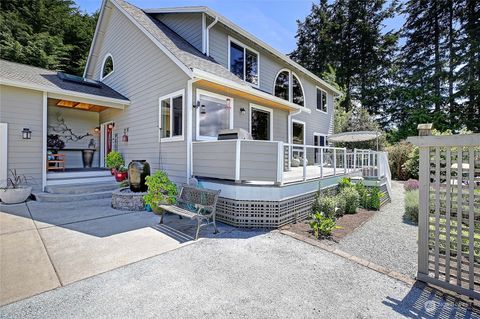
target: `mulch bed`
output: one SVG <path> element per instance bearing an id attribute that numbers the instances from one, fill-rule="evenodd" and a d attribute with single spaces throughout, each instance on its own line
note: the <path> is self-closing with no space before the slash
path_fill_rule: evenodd
<path id="1" fill-rule="evenodd" d="M 333 230 L 331 238 L 323 238 L 319 239 L 326 242 L 326 243 L 331 241 L 336 242 L 340 241 L 343 238 L 354 231 L 354 230 L 362 225 L 372 217 L 375 213 L 375 211 L 366 210 L 359 207 L 356 214 L 347 214 L 341 217 L 337 221 L 337 225 L 343 228 Z M 311 238 L 315 238 L 308 223 L 308 220 L 303 221 L 295 224 L 290 224 L 282 228 L 297 234 L 307 236 Z"/>

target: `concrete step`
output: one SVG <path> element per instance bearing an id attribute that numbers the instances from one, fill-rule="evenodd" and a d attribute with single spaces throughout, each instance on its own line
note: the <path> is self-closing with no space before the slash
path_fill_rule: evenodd
<path id="1" fill-rule="evenodd" d="M 51 172 L 47 173 L 47 179 L 50 180 L 61 179 L 78 178 L 99 177 L 111 176 L 111 174 L 110 170 L 96 170 L 94 171 L 87 171 L 65 172 Z"/>
<path id="2" fill-rule="evenodd" d="M 33 194 L 38 202 L 62 202 L 79 201 L 99 199 L 107 198 L 111 198 L 112 194 L 112 190 L 108 191 L 103 191 L 91 193 L 79 194 L 58 194 L 42 192 Z"/>
<path id="3" fill-rule="evenodd" d="M 109 174 L 108 176 L 100 177 L 95 177 L 73 178 L 65 178 L 47 179 L 47 185 L 49 186 L 53 185 L 82 184 L 104 183 L 109 182 L 115 182 L 115 178 Z"/>
<path id="4" fill-rule="evenodd" d="M 45 193 L 62 194 L 84 194 L 101 192 L 106 191 L 112 191 L 118 188 L 118 184 L 113 180 L 107 182 L 93 183 L 80 183 L 61 185 L 49 185 L 45 187 Z"/>

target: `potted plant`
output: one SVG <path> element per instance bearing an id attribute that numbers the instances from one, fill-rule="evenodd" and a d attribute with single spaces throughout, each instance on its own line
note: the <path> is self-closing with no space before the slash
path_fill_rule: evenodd
<path id="1" fill-rule="evenodd" d="M 128 168 L 123 165 L 116 170 L 115 174 L 115 178 L 117 182 L 121 182 L 125 180 L 127 178 L 128 174 Z"/>
<path id="2" fill-rule="evenodd" d="M 122 156 L 119 152 L 115 151 L 111 151 L 111 152 L 107 154 L 105 161 L 107 168 L 108 168 L 112 169 L 111 170 L 113 176 L 117 170 L 122 166 L 126 163 L 125 162 Z"/>
<path id="3" fill-rule="evenodd" d="M 6 187 L 0 188 L 0 199 L 3 203 L 10 204 L 15 204 L 25 202 L 31 194 L 32 187 L 27 185 L 28 183 L 27 178 L 23 175 L 18 175 L 15 169 L 12 169 L 8 178 Z"/>
<path id="4" fill-rule="evenodd" d="M 176 200 L 175 197 L 177 194 L 177 188 L 175 184 L 169 179 L 167 174 L 163 171 L 159 170 L 152 175 L 146 177 L 146 184 L 148 187 L 147 194 L 143 196 L 145 204 L 150 206 L 155 214 L 162 214 L 162 210 L 158 206 L 162 204 L 175 204 Z"/>

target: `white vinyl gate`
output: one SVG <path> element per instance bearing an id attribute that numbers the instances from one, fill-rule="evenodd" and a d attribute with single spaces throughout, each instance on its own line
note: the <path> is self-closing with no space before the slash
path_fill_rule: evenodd
<path id="1" fill-rule="evenodd" d="M 437 136 L 426 136 L 409 138 L 408 140 L 420 147 L 419 178 L 420 187 L 419 218 L 418 279 L 476 299 L 480 299 L 480 147 L 480 134 Z"/>

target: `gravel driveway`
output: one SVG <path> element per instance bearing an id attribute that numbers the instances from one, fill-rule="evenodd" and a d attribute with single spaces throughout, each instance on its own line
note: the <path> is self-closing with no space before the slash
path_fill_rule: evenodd
<path id="1" fill-rule="evenodd" d="M 392 181 L 392 201 L 385 206 L 366 223 L 344 239 L 338 244 L 339 248 L 353 255 L 358 256 L 409 276 L 413 278 L 416 274 L 417 264 L 417 245 L 418 227 L 411 224 L 403 219 L 404 209 L 404 193 L 403 184 L 396 181 Z"/>
<path id="2" fill-rule="evenodd" d="M 480 318 L 477 314 L 471 314 L 452 304 L 438 299 L 432 291 L 425 288 L 411 287 L 401 282 L 320 249 L 276 232 L 266 234 L 239 231 L 225 234 L 221 239 L 204 239 L 176 250 L 148 259 L 0 308 L 0 318 L 155 318 L 362 318 L 432 318 L 441 313 L 446 318 Z"/>

